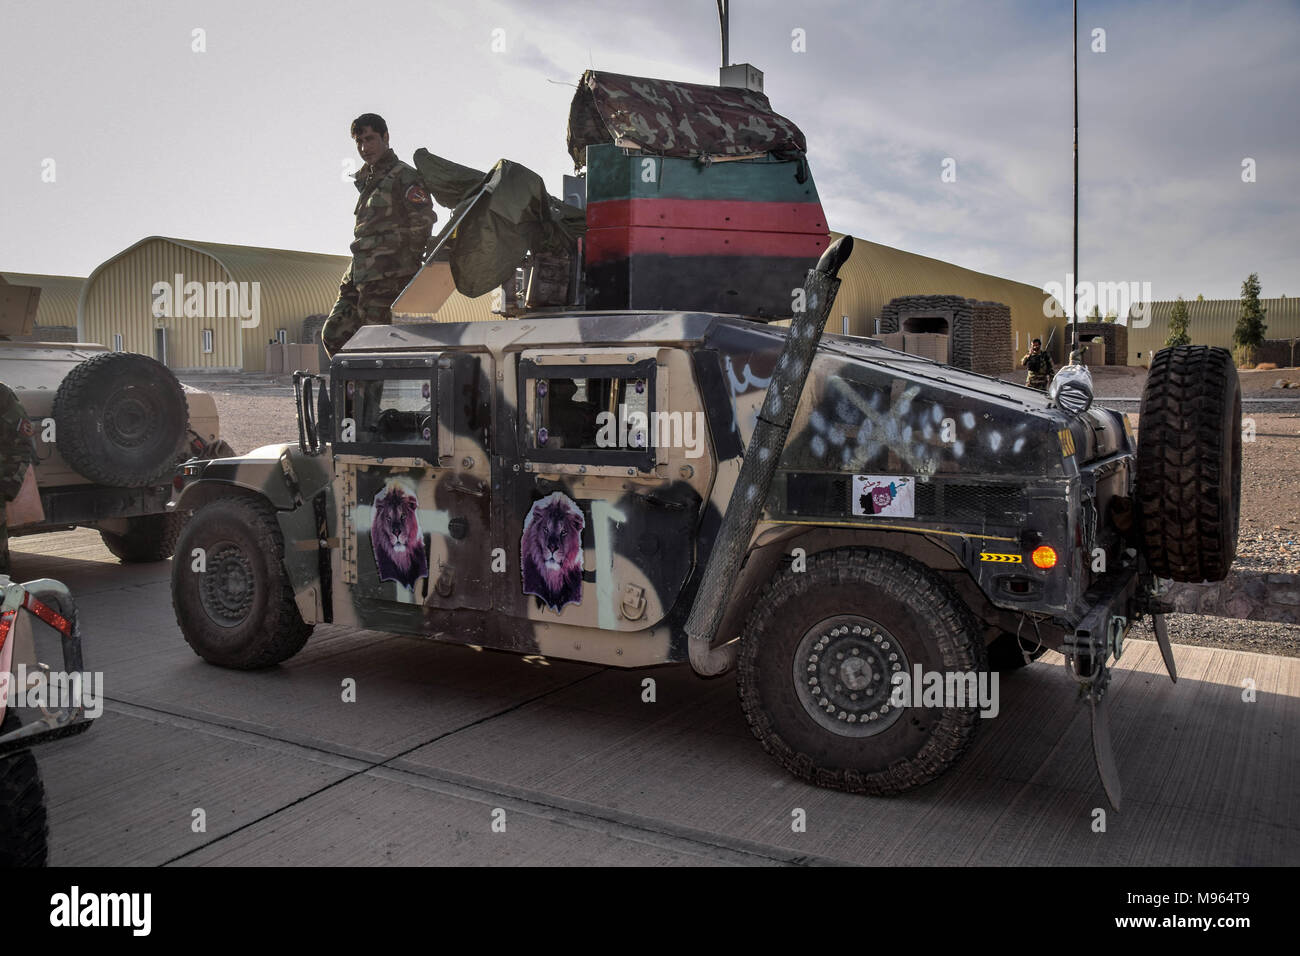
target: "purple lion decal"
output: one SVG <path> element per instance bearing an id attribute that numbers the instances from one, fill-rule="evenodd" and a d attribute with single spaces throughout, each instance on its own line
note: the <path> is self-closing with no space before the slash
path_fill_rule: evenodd
<path id="1" fill-rule="evenodd" d="M 391 478 L 374 498 L 370 532 L 371 542 L 380 581 L 393 581 L 412 590 L 417 580 L 428 576 L 428 556 L 425 539 L 417 520 L 418 502 L 409 483 Z"/>
<path id="2" fill-rule="evenodd" d="M 555 492 L 534 503 L 524 522 L 521 540 L 521 563 L 524 593 L 537 596 L 549 607 L 559 613 L 568 603 L 581 603 L 583 563 L 581 536 L 586 524 L 583 513 L 576 503 L 560 492 Z"/>

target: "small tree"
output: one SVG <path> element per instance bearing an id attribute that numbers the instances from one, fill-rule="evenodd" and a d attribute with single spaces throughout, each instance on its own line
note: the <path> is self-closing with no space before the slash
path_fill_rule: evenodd
<path id="1" fill-rule="evenodd" d="M 1196 301 L 1204 301 L 1204 297 L 1203 294 L 1197 294 L 1196 299 Z"/>
<path id="2" fill-rule="evenodd" d="M 1263 343 L 1266 330 L 1264 319 L 1266 310 L 1260 305 L 1259 297 L 1261 286 L 1257 273 L 1251 273 L 1242 285 L 1240 314 L 1234 333 L 1234 345 L 1238 347 L 1239 355 L 1243 364 L 1253 364 L 1254 350 Z"/>
<path id="3" fill-rule="evenodd" d="M 1098 304 L 1094 304 L 1092 312 L 1087 315 L 1086 319 L 1091 322 L 1096 322 L 1101 321 L 1102 318 Z"/>
<path id="4" fill-rule="evenodd" d="M 1116 312 L 1112 311 L 1108 311 L 1103 320 L 1106 323 L 1113 324 L 1117 322 L 1118 316 Z"/>
<path id="5" fill-rule="evenodd" d="M 1170 347 L 1192 344 L 1188 331 L 1189 318 L 1187 305 L 1181 296 L 1178 297 L 1171 310 L 1168 329 L 1168 335 L 1165 341 L 1165 346 Z"/>

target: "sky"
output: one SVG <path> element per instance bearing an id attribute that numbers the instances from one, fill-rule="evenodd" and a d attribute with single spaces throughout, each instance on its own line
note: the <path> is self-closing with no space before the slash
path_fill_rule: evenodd
<path id="1" fill-rule="evenodd" d="M 591 0 L 341 3 L 333 0 L 110 2 L 5 0 L 0 45 L 0 96 L 11 139 L 0 155 L 0 271 L 83 275 L 149 234 L 347 255 L 356 192 L 347 175 L 359 162 L 347 131 L 354 116 L 372 110 L 387 118 L 393 147 L 407 162 L 418 146 L 481 170 L 505 156 L 537 170 L 555 194 L 572 166 L 565 149 L 566 116 L 576 83 L 586 68 L 699 83 L 717 83 L 720 49 L 715 0 Z M 799 3 L 739 0 L 731 4 L 730 59 L 763 69 L 771 105 L 806 133 L 811 167 L 831 229 L 1041 287 L 1065 281 L 1071 259 L 1071 7 L 1068 0 L 843 0 Z M 1286 0 L 1218 2 L 1080 2 L 1080 279 L 1149 284 L 1153 298 L 1236 298 L 1246 274 L 1259 273 L 1265 297 L 1300 295 L 1300 5 Z"/>

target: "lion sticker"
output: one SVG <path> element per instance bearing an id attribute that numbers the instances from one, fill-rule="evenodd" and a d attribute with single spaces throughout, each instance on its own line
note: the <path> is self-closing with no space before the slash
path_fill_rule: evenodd
<path id="1" fill-rule="evenodd" d="M 555 492 L 534 503 L 524 522 L 521 540 L 521 561 L 523 593 L 537 596 L 551 609 L 559 612 L 570 603 L 581 603 L 583 566 L 582 533 L 585 527 L 585 518 L 578 505 L 561 492 Z"/>
<path id="2" fill-rule="evenodd" d="M 390 478 L 373 500 L 370 538 L 380 581 L 392 581 L 408 589 L 413 589 L 417 581 L 428 576 L 428 548 L 425 536 L 419 526 L 417 512 L 418 504 L 413 483 L 402 478 Z"/>

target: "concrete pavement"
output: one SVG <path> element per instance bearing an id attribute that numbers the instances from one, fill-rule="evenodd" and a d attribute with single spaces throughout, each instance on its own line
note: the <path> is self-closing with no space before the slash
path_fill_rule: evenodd
<path id="1" fill-rule="evenodd" d="M 685 666 L 623 672 L 561 661 L 540 662 L 391 635 L 321 626 L 299 656 L 271 671 L 241 674 L 206 665 L 186 646 L 173 617 L 166 564 L 119 566 L 91 531 L 75 531 L 14 540 L 15 578 L 54 576 L 71 586 L 81 608 L 87 668 L 105 672 L 106 713 L 87 734 L 41 748 L 54 865 L 157 864 L 636 864 L 649 865 L 843 863 L 874 865 L 981 864 L 1294 865 L 1300 862 L 1300 659 L 1175 645 L 1180 682 L 1169 684 L 1154 643 L 1130 640 L 1112 686 L 1114 744 L 1126 794 L 1123 812 L 1110 811 L 1093 767 L 1087 714 L 1055 653 L 1001 681 L 1001 715 L 983 722 L 977 744 L 957 768 L 925 788 L 898 798 L 858 797 L 807 786 L 788 776 L 763 752 L 744 724 L 732 679 L 701 681 Z M 342 701 L 343 679 L 356 681 L 356 703 Z M 642 701 L 645 679 L 655 680 L 656 702 Z M 203 810 L 206 832 L 194 832 L 195 810 Z M 1105 811 L 1105 832 L 1095 832 L 1097 809 Z M 792 827 L 798 809 L 806 815 L 806 830 Z"/>

